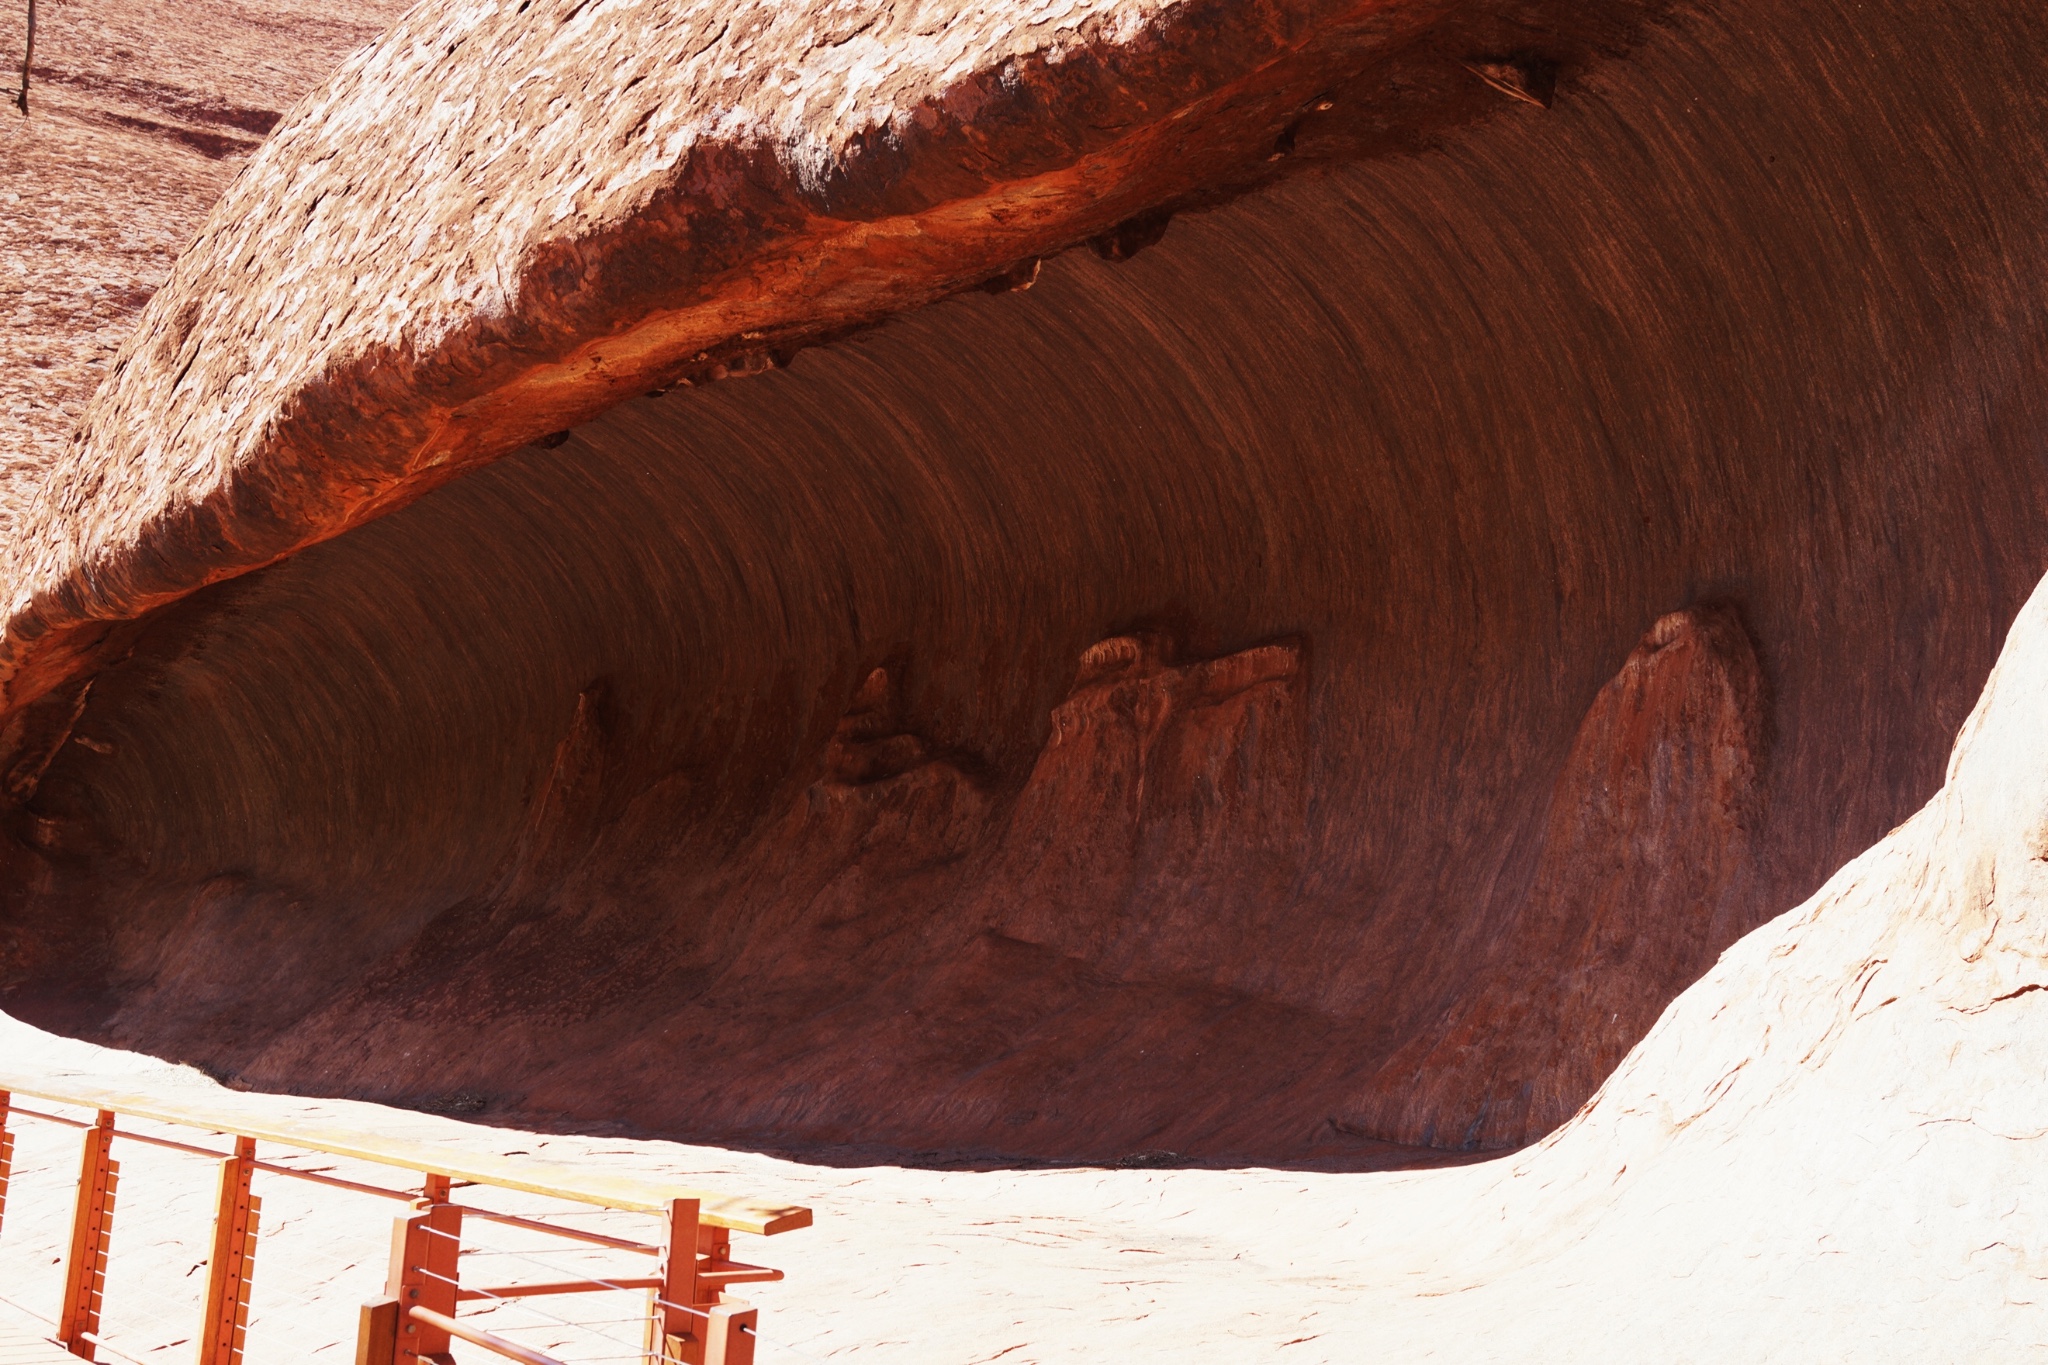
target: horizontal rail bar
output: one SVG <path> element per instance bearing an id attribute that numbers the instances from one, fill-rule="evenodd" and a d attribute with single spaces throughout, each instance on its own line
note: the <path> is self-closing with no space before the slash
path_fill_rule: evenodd
<path id="1" fill-rule="evenodd" d="M 557 1163 L 472 1152 L 318 1124 L 240 1112 L 232 1101 L 211 1105 L 183 1104 L 82 1084 L 59 1087 L 0 1070 L 0 1089 L 32 1098 L 198 1128 L 514 1190 L 632 1212 L 666 1213 L 673 1198 L 699 1199 L 701 1221 L 717 1226 L 769 1236 L 812 1225 L 810 1208 L 739 1198 L 627 1176 L 592 1173 Z"/>
<path id="2" fill-rule="evenodd" d="M 175 1150 L 216 1160 L 230 1158 L 233 1153 L 193 1145 L 117 1127 L 114 1134 L 117 1138 Z"/>
<path id="3" fill-rule="evenodd" d="M 733 1262 L 712 1262 L 706 1265 L 700 1265 L 696 1273 L 700 1283 L 708 1283 L 722 1288 L 733 1284 L 775 1282 L 784 1280 L 784 1272 L 778 1269 Z"/>
<path id="4" fill-rule="evenodd" d="M 585 1279 L 569 1281 L 483 1288 L 458 1289 L 457 1300 L 502 1299 L 586 1292 L 601 1292 L 619 1289 L 661 1288 L 665 1281 L 658 1276 L 597 1281 Z"/>
<path id="5" fill-rule="evenodd" d="M 565 1365 L 561 1360 L 483 1330 L 470 1327 L 449 1316 L 418 1306 L 409 1308 L 409 1315 L 417 1321 L 527 1365 Z"/>
<path id="6" fill-rule="evenodd" d="M 547 1233 L 610 1248 L 652 1255 L 661 1255 L 661 1248 L 653 1245 L 593 1232 L 565 1227 L 519 1216 L 481 1209 L 466 1203 L 463 1207 L 465 1216 Z"/>
<path id="7" fill-rule="evenodd" d="M 411 1201 L 421 1196 L 418 1190 L 396 1190 L 305 1171 L 269 1162 L 255 1161 L 254 1168 L 281 1175 L 402 1201 Z M 115 1137 L 215 1159 L 225 1159 L 233 1154 L 117 1127 Z M 91 1128 L 92 1123 L 11 1105 L 9 1113 L 39 1119 L 75 1128 Z M 619 1243 L 629 1249 L 640 1249 L 640 1244 Z M 573 1236 L 596 1236 L 596 1234 L 563 1234 Z M 531 1224 L 537 1227 L 549 1227 L 545 1224 Z"/>
<path id="8" fill-rule="evenodd" d="M 419 1190 L 397 1190 L 313 1172 L 308 1172 L 270 1162 L 258 1160 L 252 1163 L 255 1169 L 356 1192 L 410 1203 L 422 1196 Z"/>

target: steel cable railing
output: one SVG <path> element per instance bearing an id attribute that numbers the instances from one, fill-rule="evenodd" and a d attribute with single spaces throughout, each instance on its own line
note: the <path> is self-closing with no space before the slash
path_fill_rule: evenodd
<path id="1" fill-rule="evenodd" d="M 203 1266 L 208 1254 L 207 1227 L 210 1214 L 211 1163 L 195 1154 L 141 1144 L 120 1154 L 120 1209 L 132 1212 L 124 1225 L 117 1210 L 114 1249 L 126 1253 L 108 1256 L 100 1324 L 92 1338 L 102 1352 L 125 1360 L 157 1365 L 171 1353 L 190 1356 L 204 1305 L 205 1273 L 167 1275 L 154 1270 L 159 1265 Z"/>
<path id="2" fill-rule="evenodd" d="M 0 1075 L 0 1140 L 12 1148 L 12 1169 L 0 1163 L 0 1284 L 25 1288 L 40 1277 L 58 1315 L 35 1314 L 77 1353 L 149 1365 L 177 1355 L 209 1365 L 331 1358 L 403 1361 L 445 1350 L 464 1363 L 487 1353 L 536 1365 L 582 1365 L 625 1359 L 747 1365 L 761 1343 L 753 1310 L 726 1292 L 731 1285 L 781 1278 L 780 1273 L 731 1259 L 733 1230 L 772 1234 L 809 1225 L 809 1210 L 673 1193 L 642 1181 L 429 1147 L 379 1136 L 273 1123 L 239 1128 L 224 1116 L 94 1091 L 67 1094 Z M 392 1168 L 425 1176 L 419 1187 L 393 1187 Z M 464 1221 L 495 1229 L 488 1243 L 463 1235 Z M 510 1207 L 486 1207 L 475 1196 L 489 1187 Z"/>
<path id="3" fill-rule="evenodd" d="M 550 1329 L 558 1335 L 545 1349 L 563 1365 L 585 1365 L 618 1359 L 667 1360 L 671 1357 L 651 1356 L 644 1335 L 649 1316 L 645 1309 L 628 1317 L 599 1319 L 580 1316 L 572 1321 L 523 1299 L 478 1289 L 468 1291 L 490 1300 L 490 1310 L 534 1318 L 536 1322 L 493 1324 L 489 1330 L 500 1333 Z M 576 1258 L 618 1253 L 610 1248 L 505 1247 L 464 1240 L 460 1249 L 464 1257 L 511 1261 L 544 1274 L 531 1276 L 533 1283 L 580 1279 L 596 1287 L 593 1292 L 578 1298 L 615 1300 L 623 1294 L 647 1303 L 651 1293 L 641 1285 L 621 1282 L 636 1278 L 626 1271 L 608 1271 L 577 1263 Z M 653 1294 L 652 1306 L 677 1310 L 698 1318 L 709 1318 L 693 1306 L 679 1305 Z M 598 1329 L 630 1324 L 641 1330 L 637 1337 Z M 427 1276 L 461 1290 L 461 1278 L 440 1276 L 430 1271 Z M 449 1236 L 430 1228 L 429 1236 Z"/>
<path id="4" fill-rule="evenodd" d="M 343 1173 L 343 1169 L 293 1153 L 270 1153 L 252 1180 L 263 1201 L 257 1272 L 252 1278 L 245 1349 L 250 1362 L 303 1361 L 311 1365 L 354 1362 L 360 1303 L 384 1293 L 389 1269 L 392 1201 L 343 1191 L 278 1174 L 272 1167 L 301 1164 Z M 345 1168 L 347 1175 L 374 1175 L 351 1165 Z"/>
<path id="5" fill-rule="evenodd" d="M 517 1261 L 537 1271 L 558 1274 L 565 1273 L 564 1257 L 603 1254 L 599 1248 L 558 1250 L 552 1253 L 484 1245 L 464 1239 L 463 1256 Z M 822 1358 L 792 1344 L 765 1337 L 755 1328 L 742 1328 L 758 1344 L 779 1353 L 823 1365 Z M 574 1358 L 573 1365 L 597 1365 L 598 1361 L 635 1360 L 648 1361 L 646 1349 L 637 1347 L 622 1354 L 596 1357 L 579 1355 Z M 632 1293 L 631 1287 L 619 1284 L 620 1275 L 608 1280 L 602 1272 L 581 1268 L 572 1272 L 599 1284 L 608 1285 L 614 1293 Z M 657 1299 L 656 1303 L 701 1319 L 707 1316 L 698 1309 Z M 536 1312 L 561 1327 L 594 1325 L 584 1319 L 573 1325 L 527 1306 L 526 1311 Z M 644 1323 L 646 1315 L 642 1314 L 616 1322 Z M 519 1300 L 500 1300 L 508 1306 L 525 1307 Z M 523 1330 L 513 1326 L 498 1326 L 495 1331 Z M 564 1365 L 572 1365 L 569 1357 L 563 1357 Z"/>

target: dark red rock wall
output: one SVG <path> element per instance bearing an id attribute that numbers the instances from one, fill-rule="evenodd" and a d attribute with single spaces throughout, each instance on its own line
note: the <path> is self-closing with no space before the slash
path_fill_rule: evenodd
<path id="1" fill-rule="evenodd" d="M 1475 954 L 1484 964 L 1441 1018 L 1416 1033 L 1375 1076 L 1353 1122 L 1406 1142 L 1495 1147 L 1529 1142 L 1569 1118 L 1644 1032 L 1646 1006 L 1679 993 L 1719 951 L 1752 925 L 1759 903 L 1783 894 L 1782 880 L 1764 874 L 1769 693 L 1751 642 L 1736 610 L 1722 605 L 1679 611 L 1660 619 L 1592 703 L 1553 787 L 1533 880 L 1509 923 Z"/>
<path id="2" fill-rule="evenodd" d="M 959 296 L 742 380 L 633 401 L 383 519 L 152 617 L 128 659 L 101 672 L 31 799 L 4 952 L 13 1009 L 278 1085 L 601 1120 L 726 1140 L 1100 1159 L 1143 1148 L 1275 1160 L 1370 1152 L 1378 1139 L 1456 1147 L 1523 1142 L 1570 1112 L 1672 996 L 1736 936 L 1792 904 L 1936 789 L 1947 748 L 2048 548 L 2044 495 L 2048 117 L 2033 95 L 2048 41 L 2026 4 L 1770 7 L 1730 1 L 1683 10 L 1630 53 L 1423 152 L 1361 161 L 1175 220 L 1160 242 L 1119 263 L 1070 252 L 1021 293 Z"/>

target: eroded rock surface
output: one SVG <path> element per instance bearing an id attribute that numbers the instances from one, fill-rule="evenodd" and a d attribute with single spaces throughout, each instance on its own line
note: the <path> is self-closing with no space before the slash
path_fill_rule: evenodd
<path id="1" fill-rule="evenodd" d="M 7 100 L 0 119 L 0 526 L 22 513 L 141 314 L 236 172 L 274 126 L 352 50 L 366 44 L 405 9 L 403 0 L 252 4 L 229 0 L 63 0 L 41 5 L 28 117 L 16 110 L 26 7 L 13 5 L 0 15 L 0 67 Z"/>
<path id="2" fill-rule="evenodd" d="M 1544 69 L 1579 69 L 1627 43 L 1656 6 L 1641 0 L 1515 8 L 1438 0 L 1263 0 L 1201 5 L 1076 0 L 1023 14 L 874 0 L 823 16 L 771 0 L 737 8 L 430 0 L 343 68 L 237 181 L 181 262 L 179 282 L 116 361 L 103 393 L 3 544 L 9 593 L 0 640 L 0 750 L 35 745 L 40 722 L 21 713 L 127 647 L 123 623 L 209 583 L 254 569 L 403 505 L 474 466 L 652 387 L 762 373 L 794 350 L 965 288 L 1027 283 L 1041 255 L 1087 242 L 1117 261 L 1158 240 L 1172 207 L 1222 198 L 1295 167 L 1412 148 L 1496 102 L 1470 62 L 1545 32 Z"/>
<path id="3" fill-rule="evenodd" d="M 557 5 L 517 32 L 490 6 L 428 5 L 342 75 L 250 165 L 138 335 L 14 540 L 3 984 L 10 1010 L 264 1084 L 426 1103 L 480 1096 L 493 1113 L 767 1145 L 1103 1161 L 1134 1153 L 1360 1163 L 1527 1140 L 1570 1113 L 1677 990 L 1920 805 L 2048 546 L 2039 264 L 2048 258 L 2048 121 L 2028 93 L 2048 41 L 2025 5 L 1778 8 L 1731 0 L 1661 9 L 1474 6 L 1066 10 L 1037 28 L 887 9 L 840 45 L 765 9 L 718 30 Z"/>
<path id="4" fill-rule="evenodd" d="M 1531 1143 L 1571 1117 L 1649 1027 L 1666 1002 L 1704 971 L 1739 933 L 1764 885 L 1758 875 L 1768 717 L 1764 679 L 1744 627 L 1731 608 L 1691 609 L 1660 618 L 1596 699 L 1580 728 L 1553 791 L 1534 877 L 1525 900 L 1476 952 L 1485 962 L 1445 1016 L 1398 1051 L 1373 1081 L 1355 1126 L 1426 1146 L 1501 1147 Z"/>
<path id="5" fill-rule="evenodd" d="M 1227 1338 L 1234 1354 L 1257 1361 L 1812 1360 L 2030 1359 L 2048 1345 L 2042 1242 L 2048 1227 L 2048 888 L 2042 869 L 2048 817 L 2048 586 L 2022 611 L 1934 799 L 1800 906 L 1746 936 L 1669 1006 L 1581 1115 L 1532 1149 L 1455 1169 L 1388 1174 L 1186 1170 L 938 1171 L 867 1166 L 850 1171 L 672 1143 L 484 1129 L 354 1102 L 226 1092 L 191 1071 L 40 1035 L 0 1017 L 0 1041 L 11 1066 L 240 1111 L 403 1133 L 407 1138 L 672 1176 L 807 1203 L 820 1211 L 817 1227 L 773 1247 L 790 1279 L 761 1290 L 763 1337 L 821 1356 L 890 1358 L 906 1308 L 932 1324 L 919 1349 L 934 1360 L 974 1361 L 999 1348 L 1045 1360 L 1184 1360 Z M 250 1349 L 289 1341 L 347 1359 L 358 1303 L 381 1283 L 375 1254 L 339 1268 L 335 1241 L 353 1233 L 375 1252 L 384 1214 L 344 1191 L 292 1181 L 266 1196 L 268 1267 L 300 1269 L 311 1292 L 260 1299 Z M 123 1269 L 176 1287 L 203 1244 L 208 1188 L 176 1154 L 135 1148 L 130 1178 L 182 1196 L 123 1205 Z M 75 1140 L 42 1127 L 18 1148 L 3 1266 L 26 1284 L 51 1285 L 68 1233 Z M 1714 673 L 1682 636 L 1636 670 L 1669 683 Z M 915 1266 L 898 1293 L 876 1296 L 875 1282 Z"/>

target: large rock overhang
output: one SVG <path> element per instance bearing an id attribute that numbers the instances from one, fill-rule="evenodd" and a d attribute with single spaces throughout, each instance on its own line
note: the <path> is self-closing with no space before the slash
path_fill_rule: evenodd
<path id="1" fill-rule="evenodd" d="M 696 1137 L 1097 1158 L 1143 1148 L 1279 1159 L 1524 1142 L 1568 1114 L 1687 980 L 1920 803 L 2041 559 L 2043 123 L 2023 97 L 2042 43 L 2022 8 L 1781 11 L 1733 3 L 1676 8 L 1124 6 L 1039 29 L 918 28 L 914 14 L 667 21 L 626 6 L 424 6 L 277 134 L 163 290 L 11 550 L 9 1007 L 273 1084 L 625 1122 Z"/>

